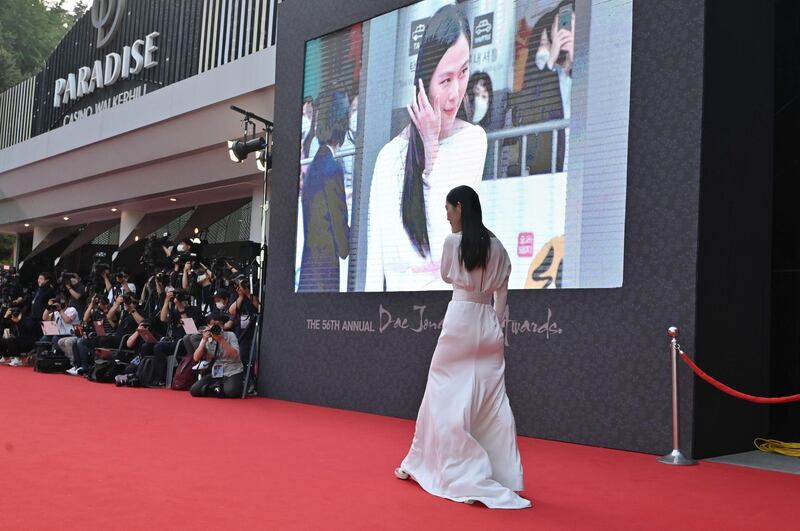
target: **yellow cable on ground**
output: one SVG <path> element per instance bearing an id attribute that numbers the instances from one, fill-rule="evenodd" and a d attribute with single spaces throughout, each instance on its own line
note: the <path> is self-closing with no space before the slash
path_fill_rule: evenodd
<path id="1" fill-rule="evenodd" d="M 771 439 L 757 438 L 754 441 L 755 446 L 760 450 L 766 452 L 779 454 L 794 457 L 800 457 L 800 443 L 789 443 Z"/>

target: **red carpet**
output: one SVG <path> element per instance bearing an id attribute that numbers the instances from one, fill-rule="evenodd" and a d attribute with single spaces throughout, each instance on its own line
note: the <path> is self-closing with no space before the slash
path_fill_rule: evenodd
<path id="1" fill-rule="evenodd" d="M 686 469 L 659 465 L 652 456 L 524 438 L 520 441 L 528 491 L 536 507 L 520 511 L 491 511 L 483 507 L 458 504 L 430 496 L 414 484 L 395 479 L 391 473 L 408 448 L 414 425 L 408 421 L 265 399 L 231 400 L 195 399 L 185 393 L 162 390 L 117 388 L 69 376 L 38 374 L 27 368 L 0 367 L 0 529 L 53 529 L 171 529 L 280 529 L 480 529 L 484 530 L 543 529 L 696 529 L 711 530 L 796 528 L 800 476 L 708 463 Z"/>

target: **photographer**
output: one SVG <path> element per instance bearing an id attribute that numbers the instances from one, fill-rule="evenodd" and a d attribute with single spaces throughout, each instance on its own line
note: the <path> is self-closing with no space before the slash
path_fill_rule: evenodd
<path id="1" fill-rule="evenodd" d="M 84 305 L 83 300 L 86 291 L 85 287 L 80 278 L 76 273 L 64 272 L 58 277 L 58 283 L 63 294 L 68 300 L 67 305 L 73 307 L 80 313 L 82 313 Z"/>
<path id="2" fill-rule="evenodd" d="M 79 323 L 79 314 L 76 308 L 72 306 L 68 306 L 66 297 L 62 295 L 49 300 L 47 308 L 42 313 L 42 321 L 51 321 L 55 323 L 57 330 L 57 335 L 44 335 L 41 340 L 52 342 L 53 348 L 62 352 L 69 357 L 71 353 L 64 352 L 60 347 L 58 343 L 60 339 L 71 336 L 73 332 L 75 324 Z"/>
<path id="3" fill-rule="evenodd" d="M 233 398 L 241 396 L 243 389 L 243 381 L 241 375 L 243 371 L 243 366 L 239 354 L 239 345 L 235 334 L 221 329 L 227 321 L 226 315 L 217 312 L 212 312 L 209 321 L 210 328 L 204 331 L 200 343 L 192 356 L 195 362 L 207 361 L 210 372 L 193 384 L 190 390 L 191 395 L 197 397 L 206 397 Z"/>
<path id="4" fill-rule="evenodd" d="M 142 295 L 142 302 L 141 306 L 144 314 L 147 318 L 152 318 L 155 314 L 159 312 L 163 305 L 166 294 L 166 284 L 168 281 L 168 274 L 163 271 L 150 277 L 143 288 Z"/>
<path id="5" fill-rule="evenodd" d="M 162 248 L 166 256 L 174 261 L 175 258 L 180 255 L 189 255 L 192 251 L 192 243 L 189 239 L 185 238 L 175 246 L 168 247 L 162 244 Z"/>
<path id="6" fill-rule="evenodd" d="M 0 305 L 3 309 L 3 315 L 10 307 L 20 308 L 24 301 L 25 291 L 20 284 L 16 269 L 12 267 L 7 270 L 0 270 Z"/>
<path id="7" fill-rule="evenodd" d="M 52 284 L 52 275 L 48 272 L 41 272 L 37 279 L 37 289 L 32 300 L 31 307 L 31 316 L 37 323 L 41 321 L 42 315 L 48 303 L 55 295 L 55 290 Z"/>
<path id="8" fill-rule="evenodd" d="M 37 328 L 32 320 L 23 318 L 20 308 L 8 308 L 3 316 L 3 336 L 0 340 L 0 363 L 12 366 L 23 366 L 24 364 L 20 357 L 26 354 L 34 347 L 37 340 L 41 333 Z"/>
<path id="9" fill-rule="evenodd" d="M 210 320 L 214 314 L 222 315 L 226 318 L 222 330 L 229 331 L 234 331 L 234 324 L 228 312 L 230 296 L 229 292 L 225 290 L 220 290 L 214 293 L 213 300 L 214 308 L 206 319 Z M 197 349 L 202 338 L 202 332 L 195 334 L 189 334 L 183 337 L 182 340 L 185 352 L 192 353 Z"/>
<path id="10" fill-rule="evenodd" d="M 239 340 L 241 347 L 241 360 L 245 365 L 249 362 L 251 346 L 255 327 L 255 320 L 260 310 L 260 303 L 258 299 L 251 291 L 250 280 L 241 275 L 231 281 L 233 287 L 234 287 L 237 298 L 230 307 L 229 311 L 231 318 L 234 322 L 235 333 Z"/>
<path id="11" fill-rule="evenodd" d="M 76 339 L 74 350 L 73 368 L 66 372 L 79 376 L 89 370 L 92 360 L 91 354 L 94 348 L 115 348 L 119 346 L 123 334 L 117 334 L 117 329 L 108 318 L 111 308 L 107 300 L 101 296 L 94 296 L 82 317 L 88 331 L 95 322 L 100 322 L 106 335 L 100 336 L 90 331 L 85 337 Z M 135 322 L 134 318 L 130 317 L 131 321 Z M 131 329 L 126 333 L 132 333 Z M 129 330 L 132 325 L 128 325 Z"/>
<path id="12" fill-rule="evenodd" d="M 214 290 L 214 274 L 204 264 L 197 262 L 187 261 L 184 266 L 182 280 L 183 289 L 192 295 L 198 306 L 201 310 L 206 311 L 213 296 Z"/>
<path id="13" fill-rule="evenodd" d="M 114 299 L 114 303 L 107 313 L 107 318 L 116 328 L 117 341 L 121 340 L 121 336 L 133 333 L 139 324 L 144 320 L 144 316 L 140 313 L 137 307 L 136 302 L 131 295 L 121 295 Z"/>
<path id="14" fill-rule="evenodd" d="M 154 344 L 148 343 L 141 343 L 139 350 L 139 356 L 154 356 L 158 374 L 157 382 L 164 382 L 166 373 L 166 360 L 174 351 L 176 342 L 184 337 L 186 333 L 183 327 L 183 319 L 192 318 L 196 326 L 201 326 L 205 321 L 199 309 L 190 305 L 188 295 L 183 290 L 175 290 L 171 287 L 166 290 L 165 299 L 158 320 L 166 329 L 166 337 Z M 156 338 L 160 334 L 153 333 Z"/>
<path id="15" fill-rule="evenodd" d="M 108 299 L 111 304 L 114 300 L 121 295 L 136 295 L 136 286 L 132 283 L 128 282 L 129 276 L 126 271 L 121 270 L 116 272 L 114 276 L 116 282 L 112 284 L 110 279 L 110 275 L 107 270 L 104 274 L 104 278 L 105 286 L 108 291 Z"/>

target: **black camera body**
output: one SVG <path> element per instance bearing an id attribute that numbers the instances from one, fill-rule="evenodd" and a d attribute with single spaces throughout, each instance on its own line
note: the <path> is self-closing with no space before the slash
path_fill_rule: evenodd
<path id="1" fill-rule="evenodd" d="M 221 326 L 217 325 L 213 325 L 209 330 L 212 335 L 217 336 L 221 335 L 222 334 L 222 330 Z"/>

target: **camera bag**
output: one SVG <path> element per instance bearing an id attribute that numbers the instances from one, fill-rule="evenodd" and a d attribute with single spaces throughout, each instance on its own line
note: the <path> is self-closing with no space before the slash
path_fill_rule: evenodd
<path id="1" fill-rule="evenodd" d="M 87 379 L 94 382 L 101 383 L 113 383 L 116 376 L 124 373 L 126 368 L 126 364 L 115 360 L 106 360 L 98 359 L 86 375 Z"/>
<path id="2" fill-rule="evenodd" d="M 34 363 L 34 370 L 38 372 L 47 373 L 63 373 L 69 369 L 72 365 L 69 359 L 59 352 L 55 353 L 51 351 L 43 351 L 36 354 L 36 359 Z"/>
<path id="3" fill-rule="evenodd" d="M 36 347 L 33 362 L 34 371 L 45 373 L 63 373 L 72 366 L 71 362 L 62 352 L 55 350 L 50 342 L 40 342 L 36 342 Z"/>

